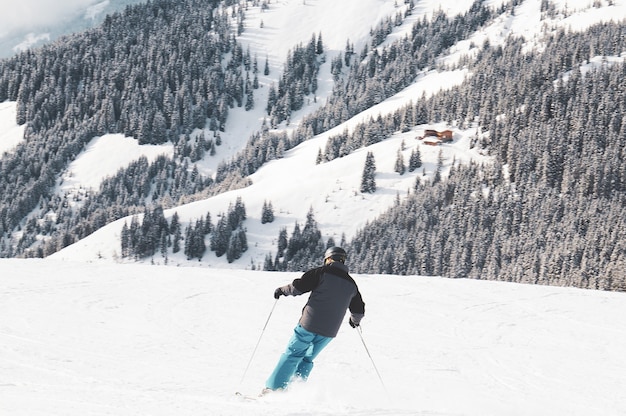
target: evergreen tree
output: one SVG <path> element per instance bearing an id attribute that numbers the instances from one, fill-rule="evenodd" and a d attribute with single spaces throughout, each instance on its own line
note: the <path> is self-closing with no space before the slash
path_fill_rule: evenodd
<path id="1" fill-rule="evenodd" d="M 192 246 L 193 242 L 192 229 L 190 224 L 186 227 L 185 234 L 185 241 L 183 253 L 186 255 L 188 260 L 189 260 L 193 257 L 192 255 L 194 251 Z"/>
<path id="2" fill-rule="evenodd" d="M 274 262 L 273 264 L 271 253 L 268 253 L 265 258 L 264 263 L 263 270 L 268 271 L 274 271 L 278 270 L 275 268 Z"/>
<path id="3" fill-rule="evenodd" d="M 277 258 L 282 258 L 285 254 L 285 250 L 287 249 L 288 245 L 288 236 L 287 229 L 285 228 L 281 228 L 279 232 L 277 247 Z"/>
<path id="4" fill-rule="evenodd" d="M 231 263 L 235 260 L 241 257 L 242 253 L 246 251 L 248 247 L 245 232 L 240 226 L 238 229 L 234 231 L 229 240 L 228 248 L 226 253 L 228 262 Z"/>
<path id="5" fill-rule="evenodd" d="M 443 156 L 443 152 L 440 150 L 438 154 L 437 163 L 433 178 L 433 184 L 439 183 L 441 181 L 442 177 L 443 162 L 444 162 Z"/>
<path id="6" fill-rule="evenodd" d="M 234 206 L 230 203 L 227 215 L 230 228 L 234 230 L 241 225 L 241 224 L 246 218 L 246 213 L 245 206 L 241 198 L 242 197 L 237 197 L 236 201 Z"/>
<path id="7" fill-rule="evenodd" d="M 211 220 L 211 216 L 210 212 L 207 212 L 204 222 L 204 224 L 203 233 L 206 235 L 210 234 L 213 230 L 213 225 Z"/>
<path id="8" fill-rule="evenodd" d="M 181 226 L 178 214 L 175 212 L 172 217 L 169 228 L 169 234 L 173 235 L 172 242 L 172 250 L 174 254 L 180 251 L 180 242 L 182 239 Z"/>
<path id="9" fill-rule="evenodd" d="M 191 224 L 187 227 L 186 233 L 185 244 L 185 249 L 184 253 L 187 257 L 188 261 L 194 258 L 201 260 L 206 250 L 203 219 L 198 219 L 193 227 Z"/>
<path id="10" fill-rule="evenodd" d="M 131 237 L 129 229 L 127 223 L 125 222 L 122 229 L 121 234 L 121 254 L 123 258 L 127 258 L 132 256 L 131 247 L 132 243 L 131 241 Z"/>
<path id="11" fill-rule="evenodd" d="M 263 208 L 262 207 L 261 224 L 270 223 L 274 221 L 274 214 L 272 204 L 270 200 L 270 202 L 264 201 Z"/>
<path id="12" fill-rule="evenodd" d="M 360 189 L 362 193 L 374 193 L 376 190 L 375 174 L 376 170 L 374 156 L 372 152 L 368 152 L 366 158 L 362 176 L 361 187 Z"/>
<path id="13" fill-rule="evenodd" d="M 412 150 L 409 161 L 409 165 L 408 169 L 410 173 L 422 166 L 421 155 L 419 148 L 415 148 L 417 149 Z"/>
<path id="14" fill-rule="evenodd" d="M 394 167 L 394 171 L 402 175 L 406 172 L 406 167 L 404 161 L 403 155 L 401 150 L 398 150 L 396 159 Z"/>
<path id="15" fill-rule="evenodd" d="M 242 253 L 246 251 L 248 247 L 244 229 L 242 224 L 246 217 L 245 205 L 239 196 L 234 205 L 230 204 L 227 213 L 222 215 L 213 231 L 210 240 L 210 247 L 215 253 L 218 258 L 227 253 L 227 260 L 231 262 L 240 257 Z"/>
<path id="16" fill-rule="evenodd" d="M 216 256 L 220 257 L 225 254 L 228 249 L 229 242 L 232 229 L 229 225 L 226 215 L 222 215 L 218 221 L 216 226 L 211 236 L 210 241 L 210 249 L 215 252 Z"/>
<path id="17" fill-rule="evenodd" d="M 254 94 L 253 92 L 254 90 L 251 82 L 248 80 L 246 83 L 246 89 L 245 87 L 246 93 L 246 97 L 245 110 L 248 111 L 254 108 Z"/>
<path id="18" fill-rule="evenodd" d="M 173 234 L 172 241 L 173 241 L 172 246 L 172 252 L 177 254 L 180 250 L 180 242 L 183 238 L 182 237 L 181 228 L 177 227 L 174 232 Z"/>
<path id="19" fill-rule="evenodd" d="M 321 31 L 318 36 L 318 37 L 316 45 L 316 54 L 320 55 L 324 53 L 323 43 L 322 38 L 322 36 Z"/>

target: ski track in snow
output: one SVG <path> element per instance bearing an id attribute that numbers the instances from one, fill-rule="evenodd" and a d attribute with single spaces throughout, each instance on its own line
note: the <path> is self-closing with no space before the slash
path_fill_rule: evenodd
<path id="1" fill-rule="evenodd" d="M 295 383 L 288 393 L 274 393 L 254 401 L 244 401 L 233 393 L 257 394 L 284 349 L 306 298 L 280 298 L 243 382 L 241 378 L 272 307 L 274 288 L 292 280 L 300 274 L 157 266 L 59 262 L 48 260 L 0 260 L 0 413 L 14 415 L 295 415 L 299 416 L 340 415 L 549 415 L 556 416 L 619 415 L 625 413 L 626 331 L 616 318 L 626 313 L 625 294 L 491 282 L 418 277 L 356 275 L 368 310 L 363 325 L 363 337 L 384 381 L 383 387 L 356 332 L 346 324 L 319 359 L 308 383 Z"/>

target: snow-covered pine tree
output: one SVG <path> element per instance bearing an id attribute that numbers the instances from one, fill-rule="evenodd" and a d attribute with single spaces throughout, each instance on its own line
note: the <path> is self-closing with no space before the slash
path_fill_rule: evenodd
<path id="1" fill-rule="evenodd" d="M 422 166 L 421 153 L 419 149 L 420 148 L 417 148 L 412 150 L 409 160 L 409 164 L 408 168 L 409 172 L 413 172 L 414 171 L 418 168 Z"/>
<path id="2" fill-rule="evenodd" d="M 406 171 L 406 167 L 404 162 L 404 158 L 401 150 L 398 150 L 396 159 L 394 167 L 394 171 L 401 175 L 403 175 Z"/>
<path id="3" fill-rule="evenodd" d="M 372 152 L 368 152 L 366 158 L 362 176 L 361 186 L 360 189 L 362 193 L 374 193 L 376 190 L 376 185 L 375 176 L 376 168 L 374 156 Z"/>
<path id="4" fill-rule="evenodd" d="M 274 221 L 274 214 L 273 207 L 271 201 L 270 202 L 264 201 L 263 208 L 262 207 L 261 223 L 263 224 L 270 223 Z"/>

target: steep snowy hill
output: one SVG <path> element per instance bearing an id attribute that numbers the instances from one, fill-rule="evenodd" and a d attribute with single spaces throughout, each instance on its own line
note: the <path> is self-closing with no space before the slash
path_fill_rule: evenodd
<path id="1" fill-rule="evenodd" d="M 616 416 L 625 414 L 626 330 L 620 319 L 626 312 L 625 294 L 457 279 L 361 275 L 355 276 L 367 305 L 361 333 L 382 379 L 382 384 L 356 331 L 346 325 L 319 358 L 307 384 L 295 384 L 287 394 L 278 393 L 254 402 L 239 401 L 233 392 L 258 393 L 278 359 L 299 316 L 305 297 L 280 299 L 273 310 L 273 289 L 292 280 L 297 274 L 137 265 L 90 264 L 44 260 L 0 260 L 0 413 L 15 416 L 153 415 L 346 416 L 369 415 L 512 416 Z M 250 358 L 250 368 L 241 381 Z"/>
<path id="2" fill-rule="evenodd" d="M 505 46 L 511 37 L 524 36 L 527 50 L 542 49 L 542 35 L 560 28 L 583 30 L 593 23 L 624 18 L 626 14 L 625 2 L 554 1 L 548 4 L 527 0 L 514 7 L 503 0 L 491 0 L 485 3 L 501 14 L 443 52 L 438 69 L 424 68 L 415 78 L 414 82 L 395 95 L 291 150 L 282 158 L 267 164 L 250 176 L 252 186 L 166 211 L 168 220 L 177 212 L 184 227 L 210 212 L 214 221 L 240 196 L 247 209 L 246 228 L 249 250 L 232 265 L 208 251 L 199 264 L 224 267 L 259 268 L 267 254 L 276 252 L 276 239 L 281 229 L 292 230 L 296 222 L 303 224 L 311 209 L 326 241 L 330 236 L 339 242 L 343 236 L 349 239 L 359 230 L 405 196 L 419 177 L 431 178 L 440 161 L 444 178 L 451 165 L 470 162 L 491 163 L 490 159 L 473 146 L 479 132 L 475 125 L 438 124 L 410 126 L 410 131 L 395 134 L 383 141 L 327 163 L 315 164 L 318 152 L 323 151 L 329 136 L 354 129 L 356 124 L 381 115 L 387 115 L 422 96 L 431 96 L 441 90 L 457 86 L 474 75 L 469 67 L 458 67 L 464 56 L 471 56 L 485 43 Z M 334 84 L 330 63 L 344 50 L 347 41 L 357 49 L 371 44 L 370 31 L 387 18 L 397 18 L 383 46 L 407 36 L 416 22 L 430 18 L 440 10 L 453 17 L 469 11 L 472 1 L 454 2 L 417 1 L 408 15 L 407 5 L 393 0 L 350 0 L 339 2 L 328 0 L 270 2 L 270 9 L 264 10 L 257 4 L 248 4 L 243 21 L 244 29 L 238 40 L 261 64 L 267 57 L 270 73 L 259 77 L 260 88 L 255 92 L 255 107 L 249 111 L 237 106 L 230 111 L 216 155 L 202 159 L 196 165 L 199 173 L 206 176 L 214 175 L 220 163 L 227 161 L 243 149 L 252 133 L 258 132 L 267 116 L 265 107 L 271 86 L 278 84 L 289 50 L 319 34 L 324 43 L 325 63 L 320 67 L 316 96 L 308 96 L 303 108 L 292 113 L 289 123 L 282 122 L 275 132 L 293 132 L 304 117 L 326 103 Z M 82 195 L 97 189 L 102 180 L 142 156 L 152 161 L 157 155 L 173 153 L 171 143 L 160 146 L 136 145 L 135 138 L 106 135 L 94 138 L 57 178 L 54 198 L 74 207 L 83 203 Z M 63 259 L 120 259 L 120 231 L 131 219 L 125 218 L 107 226 L 80 242 L 54 255 Z M 15 125 L 15 103 L 0 103 L 0 150 L 10 152 L 23 140 L 24 128 Z M 32 212 L 24 217 L 21 225 L 11 230 L 5 244 L 20 245 L 26 223 L 41 225 L 57 219 L 58 212 L 47 212 L 29 205 Z M 358 191 L 367 152 L 373 152 L 376 163 L 378 191 L 373 194 L 363 194 Z M 454 134 L 454 142 L 436 148 L 425 145 L 416 139 L 428 128 L 451 129 Z M 399 152 L 406 162 L 411 152 L 420 149 L 424 167 L 399 176 L 393 169 Z M 55 250 L 62 244 L 58 235 L 38 235 L 33 231 L 23 243 L 35 253 L 41 241 L 50 241 Z M 262 206 L 267 201 L 272 202 L 276 218 L 273 223 L 260 225 Z M 584 63 L 623 61 L 621 56 L 591 57 Z M 189 264 L 184 254 L 169 254 L 167 261 L 176 264 Z M 144 261 L 165 262 L 164 258 L 158 256 Z M 359 16 L 353 19 L 340 19 L 341 16 Z"/>
<path id="3" fill-rule="evenodd" d="M 332 236 L 338 242 L 344 234 L 349 240 L 357 231 L 406 194 L 418 176 L 433 176 L 441 149 L 445 176 L 452 163 L 489 162 L 488 158 L 471 148 L 471 143 L 476 137 L 476 128 L 463 129 L 445 124 L 414 126 L 408 133 L 398 133 L 384 141 L 328 163 L 316 165 L 315 160 L 319 151 L 324 149 L 328 137 L 353 128 L 359 122 L 395 111 L 423 94 L 427 96 L 463 82 L 472 73 L 464 69 L 450 71 L 425 71 L 415 79 L 415 83 L 394 96 L 288 152 L 284 158 L 272 161 L 251 176 L 252 186 L 166 211 L 168 220 L 176 211 L 184 223 L 192 222 L 210 212 L 214 218 L 226 211 L 229 204 L 241 197 L 246 206 L 248 218 L 245 223 L 250 248 L 241 259 L 230 266 L 224 257 L 218 258 L 208 251 L 200 263 L 222 267 L 259 267 L 268 253 L 275 253 L 278 233 L 283 227 L 292 230 L 296 222 L 304 223 L 307 214 L 312 208 L 325 240 Z M 370 34 L 362 28 L 373 27 L 384 16 L 394 13 L 396 2 L 371 1 L 370 8 L 353 1 L 339 2 L 318 1 L 275 3 L 266 13 L 252 6 L 247 13 L 246 29 L 240 39 L 259 57 L 268 56 L 272 70 L 270 75 L 260 79 L 262 87 L 256 99 L 264 103 L 269 85 L 276 82 L 286 53 L 295 43 L 307 42 L 313 34 L 321 33 L 326 46 L 327 62 L 344 48 L 347 39 L 358 45 L 365 45 Z M 582 31 L 592 23 L 626 15 L 624 5 L 618 2 L 593 8 L 584 1 L 555 4 L 555 11 L 550 17 L 540 9 L 539 2 L 525 1 L 512 13 L 505 13 L 498 19 L 450 49 L 449 54 L 441 57 L 442 62 L 454 63 L 464 54 L 472 53 L 472 44 L 481 44 L 486 40 L 493 44 L 504 44 L 509 36 L 525 36 L 529 47 L 541 47 L 541 35 L 545 29 L 553 30 L 560 26 Z M 244 144 L 251 132 L 258 129 L 265 115 L 262 107 L 251 111 L 236 108 L 231 112 L 225 134 L 225 149 L 220 149 L 219 158 L 208 158 L 198 164 L 202 173 L 213 174 L 219 161 L 236 153 Z M 118 221 L 53 256 L 64 259 L 112 259 L 120 256 L 120 231 L 129 218 Z M 473 2 L 425 2 L 417 2 L 412 14 L 391 33 L 388 42 L 406 35 L 415 21 L 431 15 L 440 8 L 453 16 L 467 11 Z M 292 131 L 303 116 L 318 108 L 333 87 L 330 69 L 328 63 L 321 69 L 317 102 L 311 102 L 293 116 L 290 125 L 280 124 L 279 130 Z M 376 160 L 378 192 L 371 195 L 358 192 L 366 153 L 373 152 Z M 427 146 L 415 139 L 427 128 L 452 129 L 455 135 L 454 143 L 435 148 Z M 422 169 L 401 176 L 394 172 L 394 163 L 401 146 L 405 161 L 413 149 L 420 149 L 425 164 Z M 261 210 L 265 201 L 271 201 L 277 214 L 275 223 L 260 225 Z M 349 19 L 331 30 L 335 21 L 324 17 L 353 15 L 360 7 L 363 11 L 358 19 Z M 168 261 L 177 264 L 187 263 L 185 255 L 170 255 Z M 491 1 L 489 6 L 500 7 L 505 2 Z M 161 257 L 146 261 L 164 262 Z M 74 165 L 79 166 L 83 163 L 80 157 Z M 80 184 L 80 178 L 73 177 L 74 183 Z"/>
<path id="4" fill-rule="evenodd" d="M 344 234 L 349 237 L 366 222 L 375 218 L 411 187 L 418 175 L 432 175 L 435 170 L 439 149 L 420 146 L 416 139 L 427 127 L 446 128 L 445 124 L 434 126 L 417 126 L 408 133 L 400 134 L 374 147 L 322 165 L 315 165 L 315 158 L 329 137 L 368 119 L 394 111 L 423 94 L 427 96 L 462 82 L 467 73 L 462 70 L 448 72 L 426 71 L 414 84 L 397 95 L 289 152 L 285 158 L 271 162 L 251 177 L 253 185 L 245 189 L 222 194 L 212 198 L 166 211 L 168 219 L 176 211 L 183 223 L 192 222 L 210 212 L 214 218 L 224 212 L 237 197 L 242 197 L 249 219 L 245 222 L 250 250 L 232 266 L 224 259 L 207 252 L 201 263 L 229 267 L 259 267 L 268 253 L 276 251 L 275 242 L 281 227 L 293 228 L 295 222 L 303 223 L 311 207 L 326 239 L 332 236 L 339 242 Z M 309 42 L 312 34 L 322 33 L 328 62 L 343 50 L 347 40 L 362 48 L 369 40 L 369 30 L 385 17 L 398 11 L 394 1 L 371 1 L 368 7 L 357 1 L 336 2 L 321 1 L 273 3 L 269 10 L 262 13 L 259 7 L 251 7 L 246 20 L 246 29 L 241 38 L 242 43 L 261 59 L 268 54 L 271 68 L 270 76 L 260 77 L 261 89 L 254 100 L 265 103 L 269 85 L 278 81 L 286 55 L 296 44 Z M 266 114 L 260 105 L 250 112 L 237 107 L 231 111 L 223 138 L 226 144 L 218 149 L 220 158 L 208 158 L 198 163 L 200 173 L 213 174 L 219 161 L 230 157 L 243 147 L 250 134 L 259 129 Z M 120 257 L 120 231 L 128 219 L 121 219 L 78 244 L 54 255 L 57 259 L 111 259 Z M 468 149 L 476 131 L 455 129 L 456 142 L 442 149 L 447 170 L 454 159 L 458 164 L 470 160 L 487 161 L 486 157 Z M 279 129 L 291 131 L 303 116 L 319 107 L 332 90 L 332 76 L 327 63 L 321 70 L 317 103 L 310 103 L 293 116 L 289 126 L 282 124 Z M 379 192 L 371 196 L 360 195 L 359 188 L 366 151 L 374 151 L 377 161 Z M 404 141 L 404 159 L 408 160 L 411 151 L 420 147 L 425 164 L 422 170 L 400 176 L 393 171 L 397 152 Z M 441 5 L 427 2 L 418 7 L 419 13 L 397 28 L 398 33 L 408 30 L 416 19 L 432 14 Z M 84 187 L 77 170 L 87 171 L 92 164 L 80 156 L 65 176 L 70 177 L 76 188 Z M 278 217 L 272 224 L 260 225 L 261 208 L 265 201 L 271 201 Z M 330 25 L 325 16 L 339 16 L 354 15 L 358 10 L 360 19 L 349 20 L 338 26 Z M 470 4 L 449 2 L 445 9 L 453 15 L 466 11 Z M 185 256 L 181 253 L 169 257 L 170 262 L 187 263 Z M 123 155 L 118 152 L 101 153 L 105 161 Z M 299 22 L 297 31 L 292 31 L 294 19 Z M 60 193 L 72 192 L 65 184 Z"/>

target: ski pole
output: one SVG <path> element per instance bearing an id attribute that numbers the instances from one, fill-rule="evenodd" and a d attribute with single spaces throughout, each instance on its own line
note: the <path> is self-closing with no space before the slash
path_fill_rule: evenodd
<path id="1" fill-rule="evenodd" d="M 271 317 L 278 301 L 278 299 L 276 299 L 268 316 L 264 326 L 255 347 L 250 358 L 246 368 L 241 379 L 240 384 L 242 384 L 246 376 L 250 366 L 256 353 L 258 347 L 260 343 L 265 331 Z"/>
<path id="2" fill-rule="evenodd" d="M 359 336 L 367 354 L 369 357 L 375 371 L 381 384 L 387 395 L 388 396 L 389 394 L 384 382 L 379 372 L 371 354 L 368 348 L 362 335 L 362 331 L 361 326 L 358 326 L 357 329 Z"/>

